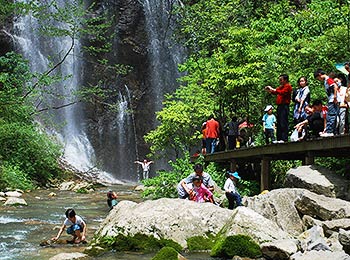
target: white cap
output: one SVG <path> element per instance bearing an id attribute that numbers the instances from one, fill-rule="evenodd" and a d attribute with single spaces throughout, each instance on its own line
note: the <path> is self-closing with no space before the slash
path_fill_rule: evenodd
<path id="1" fill-rule="evenodd" d="M 265 109 L 263 110 L 266 112 L 267 112 L 271 109 L 273 109 L 273 106 L 271 105 L 267 105 Z"/>

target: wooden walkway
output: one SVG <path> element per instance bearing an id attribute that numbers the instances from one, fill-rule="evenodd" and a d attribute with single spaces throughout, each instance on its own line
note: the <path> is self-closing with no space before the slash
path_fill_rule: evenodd
<path id="1" fill-rule="evenodd" d="M 350 157 L 350 135 L 343 135 L 341 136 L 337 136 L 297 142 L 291 142 L 279 144 L 273 144 L 239 149 L 219 152 L 205 155 L 205 161 L 212 162 L 231 162 L 231 170 L 235 170 L 237 162 L 261 162 L 261 190 L 270 189 L 270 164 L 271 160 L 302 160 L 304 165 L 309 165 L 314 163 L 314 157 L 337 157 L 339 158 Z"/>

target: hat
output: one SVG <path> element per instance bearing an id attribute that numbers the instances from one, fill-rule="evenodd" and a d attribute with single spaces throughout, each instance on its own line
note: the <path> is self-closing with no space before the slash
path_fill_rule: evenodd
<path id="1" fill-rule="evenodd" d="M 271 109 L 273 109 L 273 106 L 271 105 L 267 105 L 265 109 L 263 110 L 266 112 L 267 112 Z"/>
<path id="2" fill-rule="evenodd" d="M 240 180 L 241 178 L 238 174 L 238 172 L 230 172 L 229 170 L 228 174 L 231 176 L 235 177 L 235 178 Z"/>

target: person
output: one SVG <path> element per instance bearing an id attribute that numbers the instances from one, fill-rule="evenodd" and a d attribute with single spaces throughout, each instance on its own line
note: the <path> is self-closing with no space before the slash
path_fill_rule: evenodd
<path id="1" fill-rule="evenodd" d="M 338 86 L 339 92 L 338 90 L 339 98 L 339 134 L 341 135 L 345 134 L 346 125 L 346 121 L 348 104 L 345 100 L 346 92 L 347 92 L 346 81 L 346 76 L 345 78 L 344 74 L 338 74 L 334 79 L 335 82 Z"/>
<path id="2" fill-rule="evenodd" d="M 75 243 L 77 244 L 81 242 L 86 242 L 86 234 L 87 226 L 85 222 L 80 216 L 75 213 L 74 209 L 68 208 L 65 213 L 66 218 L 57 235 L 57 236 L 52 238 L 53 241 L 57 241 L 67 226 L 69 226 L 67 229 L 67 233 L 73 236 L 72 240 L 66 241 L 70 243 Z"/>
<path id="3" fill-rule="evenodd" d="M 146 159 L 142 160 L 144 161 L 137 161 L 137 160 L 133 163 L 138 164 L 140 164 L 142 166 L 143 172 L 143 178 L 144 180 L 149 178 L 150 164 L 154 163 L 153 161 L 149 161 Z"/>
<path id="4" fill-rule="evenodd" d="M 279 76 L 280 86 L 275 89 L 270 86 L 266 86 L 265 89 L 268 93 L 272 94 L 277 95 L 276 99 L 277 111 L 277 138 L 278 142 L 288 142 L 288 129 L 289 131 L 288 121 L 289 107 L 291 100 L 292 87 L 289 81 L 289 77 L 286 73 Z"/>
<path id="5" fill-rule="evenodd" d="M 202 181 L 202 177 L 197 175 L 197 176 L 194 177 L 192 181 L 192 190 L 193 190 L 190 194 L 190 200 L 192 200 L 201 203 L 209 201 L 209 202 L 214 203 L 213 198 L 213 193 L 204 185 Z"/>
<path id="6" fill-rule="evenodd" d="M 238 206 L 242 206 L 241 199 L 241 197 L 237 190 L 235 185 L 241 178 L 238 174 L 238 172 L 234 172 L 228 171 L 228 177 L 224 185 L 225 194 L 228 200 L 229 204 L 228 209 L 233 209 L 236 202 L 237 207 Z"/>
<path id="7" fill-rule="evenodd" d="M 320 133 L 321 138 L 322 137 L 326 137 L 333 136 L 336 132 L 336 119 L 339 111 L 338 100 L 338 86 L 333 79 L 328 76 L 322 69 L 319 69 L 314 72 L 314 78 L 320 81 L 323 81 L 324 83 L 325 90 L 328 98 L 328 103 L 327 108 L 328 106 L 327 119 L 327 123 L 325 132 Z"/>
<path id="8" fill-rule="evenodd" d="M 230 122 L 229 122 L 224 125 L 224 129 L 226 129 L 228 130 L 227 135 L 228 149 L 231 150 L 236 149 L 237 139 L 239 135 L 239 128 L 240 122 L 238 122 L 238 120 L 236 116 L 233 116 Z"/>
<path id="9" fill-rule="evenodd" d="M 305 107 L 310 103 L 310 90 L 309 90 L 307 78 L 303 76 L 298 79 L 297 83 L 299 87 L 299 89 L 295 98 L 296 105 L 294 111 L 294 116 L 293 114 L 295 124 L 296 124 L 306 119 L 307 115 L 305 111 Z"/>
<path id="10" fill-rule="evenodd" d="M 196 164 L 194 167 L 194 173 L 192 173 L 184 179 L 180 181 L 180 182 L 177 188 L 179 198 L 185 199 L 193 195 L 193 190 L 188 184 L 192 183 L 194 177 L 198 176 L 202 177 L 202 181 L 205 187 L 206 186 L 212 193 L 214 190 L 214 183 L 211 177 L 208 173 L 204 172 L 202 164 Z"/>
<path id="11" fill-rule="evenodd" d="M 275 130 L 276 126 L 275 128 L 276 118 L 274 114 L 273 116 L 273 106 L 268 104 L 264 110 L 265 113 L 262 119 L 263 123 L 263 130 L 265 137 L 265 143 L 268 144 L 270 143 L 270 138 L 271 140 L 271 142 L 274 143 L 275 141 L 275 133 L 274 135 Z"/>
<path id="12" fill-rule="evenodd" d="M 310 130 L 310 135 L 307 137 L 320 137 L 320 133 L 324 131 L 326 123 L 326 119 L 323 114 L 323 108 L 322 101 L 320 100 L 314 100 L 312 104 L 312 107 L 308 106 L 307 105 L 306 110 L 308 114 L 307 119 L 297 124 L 295 127 L 299 132 L 303 130 L 301 129 L 307 125 L 308 125 Z"/>
<path id="13" fill-rule="evenodd" d="M 206 153 L 211 154 L 209 153 L 214 153 L 216 149 L 216 144 L 217 140 L 219 137 L 219 122 L 214 119 L 214 115 L 211 115 L 207 121 L 206 124 Z"/>
<path id="14" fill-rule="evenodd" d="M 118 198 L 117 194 L 113 191 L 108 191 L 107 194 L 107 204 L 110 210 L 115 206 L 118 204 L 117 198 Z"/>

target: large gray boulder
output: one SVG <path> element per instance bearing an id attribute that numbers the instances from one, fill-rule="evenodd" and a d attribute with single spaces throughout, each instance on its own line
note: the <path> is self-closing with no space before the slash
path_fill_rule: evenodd
<path id="1" fill-rule="evenodd" d="M 270 242 L 278 240 L 283 240 L 290 239 L 290 235 L 286 232 L 279 228 L 276 223 L 264 217 L 258 213 L 249 208 L 241 206 L 236 208 L 233 212 L 232 216 L 228 220 L 220 232 L 220 236 L 221 235 L 225 237 L 240 234 L 250 236 L 253 240 L 259 244 Z"/>
<path id="2" fill-rule="evenodd" d="M 247 207 L 251 209 L 260 214 L 266 218 L 274 222 L 283 230 L 294 236 L 297 236 L 304 231 L 304 226 L 301 218 L 294 204 L 297 199 L 301 196 L 304 191 L 303 189 L 290 189 L 279 189 L 273 190 L 265 194 L 261 194 L 253 197 L 246 198 L 244 202 Z"/>
<path id="3" fill-rule="evenodd" d="M 317 218 L 321 220 L 326 220 L 346 218 L 350 218 L 350 202 L 335 198 L 330 198 L 323 195 L 320 195 L 304 190 L 300 197 L 295 201 L 295 205 L 299 212 L 304 215 L 308 215 L 312 217 Z"/>
<path id="4" fill-rule="evenodd" d="M 170 239 L 178 243 L 185 248 L 187 246 L 186 239 L 195 236 L 202 236 L 208 233 L 215 235 L 217 234 L 233 213 L 231 210 L 219 207 L 210 203 L 198 203 L 187 200 L 162 198 L 162 199 L 146 201 L 138 204 L 130 201 L 122 201 L 112 209 L 107 217 L 100 226 L 99 230 L 96 233 L 99 237 L 110 236 L 114 237 L 120 234 L 132 236 L 139 233 L 158 238 L 163 238 Z"/>
<path id="5" fill-rule="evenodd" d="M 350 256 L 343 251 L 339 252 L 340 251 L 335 252 L 329 251 L 318 251 L 315 250 L 311 251 L 307 251 L 303 253 L 301 252 L 300 251 L 294 254 L 290 257 L 290 260 L 350 260 Z"/>
<path id="6" fill-rule="evenodd" d="M 277 240 L 270 242 L 268 242 L 261 244 L 261 250 L 264 256 L 265 257 L 269 259 L 278 260 L 286 260 L 290 258 L 290 256 L 298 251 L 298 249 L 296 241 L 288 239 L 284 240 Z"/>
<path id="7" fill-rule="evenodd" d="M 318 194 L 324 195 L 330 197 L 335 197 L 340 198 L 346 200 L 350 200 L 350 181 L 346 180 L 341 176 L 321 167 L 312 165 L 313 166 L 301 166 L 296 168 L 290 169 L 287 173 L 285 181 L 285 187 L 296 188 L 300 188 L 307 189 Z"/>

